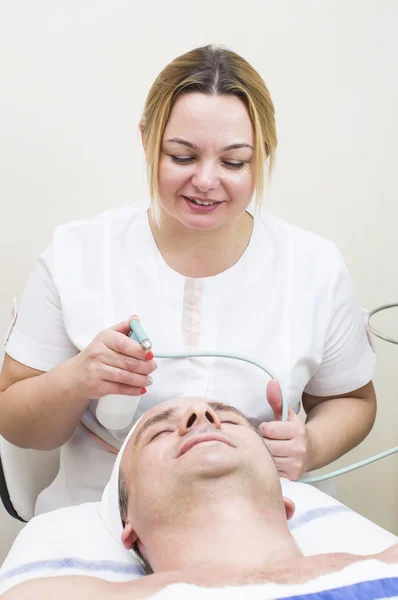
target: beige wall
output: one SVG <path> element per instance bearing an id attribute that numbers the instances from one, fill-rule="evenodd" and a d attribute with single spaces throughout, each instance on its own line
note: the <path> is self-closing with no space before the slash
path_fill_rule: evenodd
<path id="1" fill-rule="evenodd" d="M 268 201 L 269 208 L 293 222 L 335 240 L 345 256 L 363 306 L 369 307 L 398 299 L 398 281 L 395 264 L 398 255 L 396 158 L 398 85 L 396 75 L 398 3 L 393 0 L 311 0 L 182 1 L 105 1 L 16 0 L 0 3 L 0 132 L 0 235 L 1 253 L 0 330 L 5 331 L 12 298 L 20 294 L 30 268 L 57 224 L 141 198 L 146 194 L 143 159 L 136 127 L 147 89 L 160 69 L 175 55 L 208 42 L 223 43 L 245 56 L 263 74 L 275 102 L 279 139 L 278 165 Z M 338 480 L 338 498 L 398 534 L 398 456 Z M 378 423 L 365 443 L 345 459 L 345 463 L 398 444 L 398 348 L 381 342 L 376 344 L 379 358 L 376 382 L 379 400 Z M 6 552 L 18 528 L 2 511 L 0 515 L 0 559 Z M 398 313 L 376 319 L 398 337 Z"/>

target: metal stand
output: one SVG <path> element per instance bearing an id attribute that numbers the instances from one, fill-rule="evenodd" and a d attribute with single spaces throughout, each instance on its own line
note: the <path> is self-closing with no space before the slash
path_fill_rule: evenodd
<path id="1" fill-rule="evenodd" d="M 371 317 L 375 314 L 384 310 L 391 308 L 398 307 L 398 303 L 392 303 L 388 304 L 382 305 L 374 309 L 369 312 L 369 319 L 368 328 L 370 332 L 377 337 L 388 342 L 398 345 L 398 340 L 385 335 L 376 330 L 371 326 L 370 321 Z"/>

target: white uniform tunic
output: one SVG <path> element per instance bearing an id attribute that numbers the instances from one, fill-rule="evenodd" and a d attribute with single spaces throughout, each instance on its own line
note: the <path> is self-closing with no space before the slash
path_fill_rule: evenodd
<path id="1" fill-rule="evenodd" d="M 112 210 L 90 219 L 80 220 L 58 227 L 50 244 L 40 256 L 28 282 L 18 308 L 18 316 L 5 345 L 6 352 L 14 359 L 32 368 L 47 371 L 83 350 L 100 331 L 136 313 L 152 342 L 154 353 L 208 351 L 239 354 L 268 366 L 277 376 L 286 391 L 290 405 L 298 411 L 303 391 L 316 396 L 332 396 L 352 391 L 370 382 L 374 373 L 375 356 L 368 342 L 361 311 L 342 257 L 334 244 L 270 215 L 256 216 L 250 243 L 239 261 L 232 267 L 216 276 L 197 279 L 184 277 L 169 267 L 158 251 L 148 223 L 147 206 L 135 205 Z M 246 363 L 225 359 L 158 360 L 152 385 L 141 399 L 134 420 L 154 405 L 176 396 L 204 396 L 236 406 L 256 424 L 274 417 L 266 399 L 267 374 Z M 39 496 L 36 513 L 62 506 L 100 499 L 115 459 L 78 429 L 61 450 L 61 468 L 55 482 Z M 114 446 L 120 446 L 122 439 L 101 426 L 95 417 L 95 403 L 91 403 L 81 420 L 87 427 Z"/>

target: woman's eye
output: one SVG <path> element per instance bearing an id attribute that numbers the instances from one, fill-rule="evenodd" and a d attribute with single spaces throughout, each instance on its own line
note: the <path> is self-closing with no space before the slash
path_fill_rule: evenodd
<path id="1" fill-rule="evenodd" d="M 226 168 L 234 169 L 238 170 L 244 167 L 245 163 L 242 161 L 223 161 L 224 166 L 228 167 Z"/>
<path id="2" fill-rule="evenodd" d="M 186 157 L 171 155 L 171 161 L 177 164 L 184 165 L 191 164 L 196 158 L 191 156 Z M 237 170 L 242 169 L 245 165 L 245 161 L 222 161 L 222 163 L 225 167 L 230 169 Z"/>
<path id="3" fill-rule="evenodd" d="M 194 160 L 194 157 L 187 157 L 171 156 L 171 161 L 182 165 L 189 164 Z"/>
<path id="4" fill-rule="evenodd" d="M 150 438 L 150 441 L 152 441 L 157 438 L 161 435 L 165 433 L 171 433 L 174 431 L 170 429 L 163 429 L 165 430 L 161 430 L 155 434 Z"/>

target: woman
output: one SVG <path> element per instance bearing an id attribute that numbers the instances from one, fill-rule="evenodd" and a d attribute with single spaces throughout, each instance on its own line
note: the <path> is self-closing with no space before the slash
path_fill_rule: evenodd
<path id="1" fill-rule="evenodd" d="M 6 354 L 1 377 L 0 433 L 11 442 L 22 447 L 48 449 L 62 446 L 60 471 L 54 483 L 39 497 L 36 512 L 99 498 L 114 461 L 111 449 L 119 447 L 126 432 L 109 431 L 96 419 L 96 399 L 112 394 L 141 397 L 134 420 L 155 404 L 174 396 L 206 396 L 238 406 L 258 426 L 283 476 L 295 479 L 338 458 L 365 438 L 374 423 L 376 402 L 372 381 L 375 357 L 368 343 L 362 317 L 344 262 L 334 244 L 249 207 L 254 194 L 260 207 L 266 171 L 272 168 L 277 141 L 272 100 L 262 78 L 244 59 L 226 49 L 209 46 L 192 51 L 174 60 L 160 73 L 149 93 L 140 126 L 148 166 L 151 197 L 150 208 L 138 204 L 58 227 L 48 248 L 42 253 L 29 280 L 5 346 Z M 225 359 L 158 360 L 158 365 L 127 334 L 132 313 L 137 314 L 153 343 L 154 353 L 209 350 L 243 355 L 271 367 L 286 390 L 290 406 L 288 422 L 280 423 L 280 393 L 277 381 L 268 382 L 263 372 L 247 364 Z M 301 402 L 307 414 L 306 425 L 296 416 Z"/>

